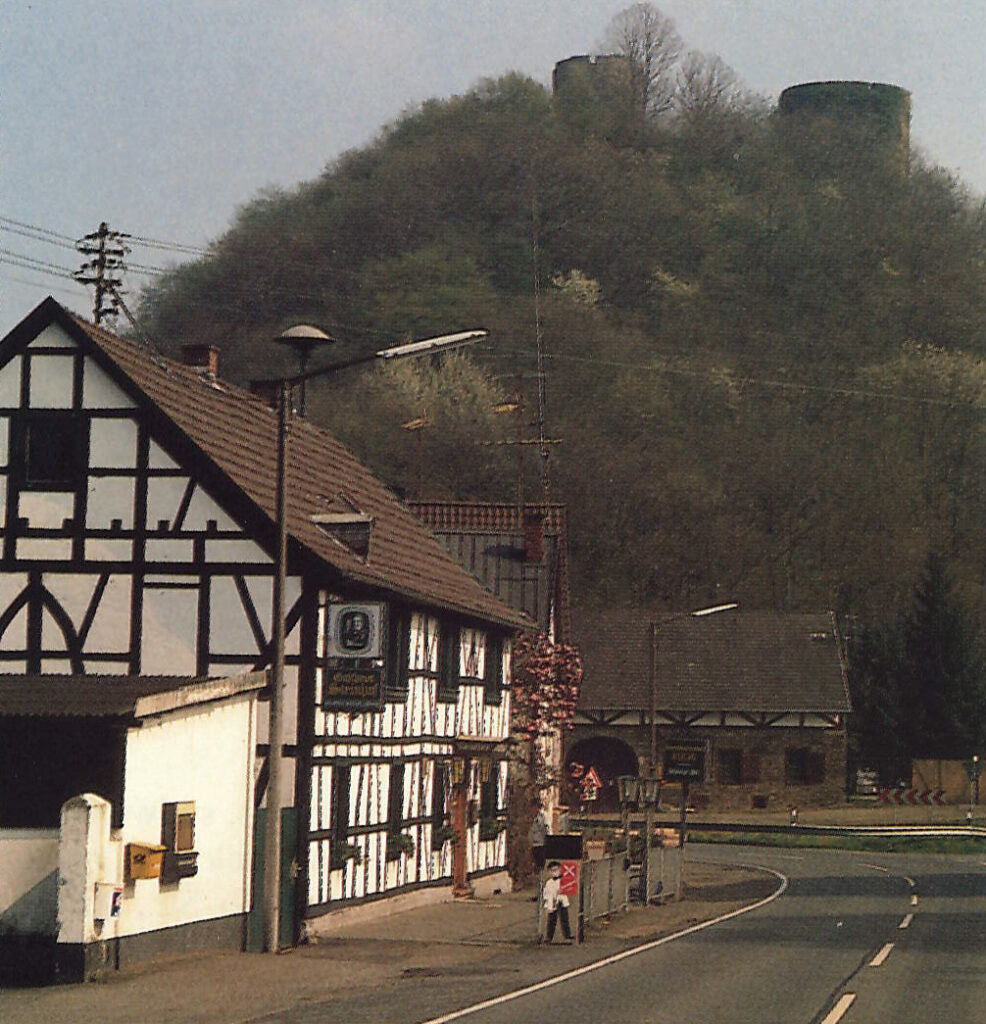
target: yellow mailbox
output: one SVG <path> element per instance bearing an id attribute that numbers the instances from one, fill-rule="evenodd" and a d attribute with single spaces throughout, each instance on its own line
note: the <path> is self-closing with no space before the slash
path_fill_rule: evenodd
<path id="1" fill-rule="evenodd" d="M 166 848 L 162 845 L 139 843 L 127 843 L 126 852 L 126 862 L 127 876 L 129 880 L 159 878 L 161 873 L 163 855 Z"/>

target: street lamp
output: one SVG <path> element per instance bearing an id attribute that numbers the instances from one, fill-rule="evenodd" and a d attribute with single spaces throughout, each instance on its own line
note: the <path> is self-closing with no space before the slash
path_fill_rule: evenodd
<path id="1" fill-rule="evenodd" d="M 317 348 L 334 344 L 336 340 L 317 326 L 306 324 L 299 324 L 286 328 L 273 342 L 291 349 L 299 359 L 299 373 L 304 374 L 312 354 Z M 306 385 L 302 381 L 299 400 L 299 413 L 306 416 Z"/>
<path id="2" fill-rule="evenodd" d="M 287 474 L 289 425 L 291 413 L 290 389 L 309 380 L 380 360 L 387 361 L 429 355 L 462 347 L 489 338 L 486 330 L 470 330 L 400 345 L 269 382 L 277 385 L 277 439 L 275 515 L 277 534 L 272 616 L 272 658 L 268 737 L 268 793 L 264 848 L 264 881 L 263 926 L 265 951 L 276 952 L 279 946 L 278 926 L 280 907 L 280 847 L 281 843 L 280 794 L 282 759 L 282 725 L 284 673 L 284 624 L 287 563 Z"/>
<path id="3" fill-rule="evenodd" d="M 653 827 L 653 815 L 660 798 L 662 781 L 651 772 L 644 776 L 618 776 L 617 784 L 629 852 L 629 819 L 631 810 L 643 807 L 645 815 L 644 839 L 641 872 L 641 896 L 643 904 L 647 904 L 649 893 L 649 853 Z"/>

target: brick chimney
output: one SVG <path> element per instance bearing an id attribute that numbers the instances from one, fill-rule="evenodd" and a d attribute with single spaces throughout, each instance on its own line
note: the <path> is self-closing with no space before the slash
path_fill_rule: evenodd
<path id="1" fill-rule="evenodd" d="M 203 344 L 192 344 L 182 346 L 181 352 L 183 365 L 203 371 L 213 378 L 218 377 L 219 361 L 219 351 L 215 346 Z"/>

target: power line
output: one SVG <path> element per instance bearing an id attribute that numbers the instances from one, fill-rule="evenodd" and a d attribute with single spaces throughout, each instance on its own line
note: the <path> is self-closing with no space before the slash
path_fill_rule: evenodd
<path id="1" fill-rule="evenodd" d="M 67 242 L 74 248 L 75 242 L 74 238 L 41 226 L 35 225 L 0 214 L 0 223 L 11 225 L 23 229 L 27 229 L 45 235 L 50 236 L 52 240 L 57 241 Z"/>
<path id="2" fill-rule="evenodd" d="M 724 372 L 710 372 L 650 363 L 600 359 L 550 353 L 545 358 L 560 361 L 576 362 L 588 365 L 604 366 L 683 376 L 713 381 L 721 384 L 755 386 L 801 393 L 815 393 L 847 397 L 897 401 L 949 408 L 972 407 L 973 403 L 969 401 L 952 400 L 881 390 L 866 389 L 844 386 L 830 386 L 749 376 L 737 376 Z M 496 355 L 534 358 L 534 353 L 521 350 L 514 351 L 496 350 Z"/>
<path id="3" fill-rule="evenodd" d="M 71 269 L 22 253 L 0 247 L 0 261 L 25 268 L 57 276 L 72 278 L 73 274 Z"/>
<path id="4" fill-rule="evenodd" d="M 53 238 L 49 238 L 37 231 L 29 230 L 7 225 L 0 223 L 0 231 L 7 233 L 16 235 L 46 244 L 58 246 L 66 249 L 75 250 L 74 242 L 68 242 Z"/>

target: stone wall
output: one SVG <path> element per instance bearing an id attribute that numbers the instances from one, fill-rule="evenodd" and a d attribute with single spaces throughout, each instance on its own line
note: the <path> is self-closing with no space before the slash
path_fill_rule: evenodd
<path id="1" fill-rule="evenodd" d="M 833 805 L 844 801 L 846 790 L 846 734 L 844 728 L 748 727 L 694 727 L 687 730 L 687 737 L 706 740 L 706 779 L 701 783 L 691 783 L 689 795 L 694 806 L 716 810 L 786 810 L 793 806 L 800 808 Z M 643 770 L 649 757 L 650 735 L 647 726 L 617 727 L 579 725 L 567 737 L 566 752 L 578 742 L 595 737 L 621 741 L 634 749 Z M 657 736 L 658 760 L 662 762 L 664 742 L 673 732 L 666 727 L 659 727 Z M 672 787 L 661 802 L 676 803 L 677 787 Z"/>

